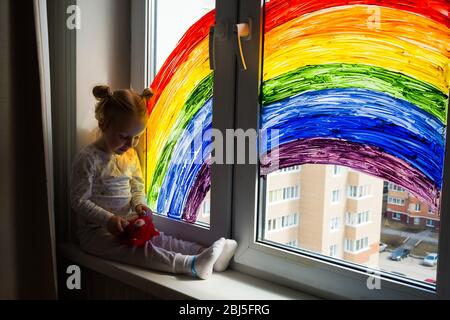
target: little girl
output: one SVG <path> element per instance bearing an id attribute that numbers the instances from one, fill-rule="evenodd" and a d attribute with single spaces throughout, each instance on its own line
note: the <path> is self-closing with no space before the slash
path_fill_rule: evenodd
<path id="1" fill-rule="evenodd" d="M 113 94 L 108 86 L 96 86 L 92 91 L 98 101 L 95 108 L 95 114 L 101 134 L 98 140 L 84 148 L 77 156 L 73 165 L 71 184 L 71 204 L 78 217 L 78 238 L 83 249 L 89 253 L 106 258 L 160 271 L 189 274 L 206 280 L 213 271 L 225 271 L 237 247 L 237 243 L 233 240 L 221 238 L 206 249 L 198 244 L 174 238 L 163 233 L 151 239 L 142 247 L 132 247 L 122 244 L 118 237 L 123 231 L 129 220 L 137 215 L 151 214 L 151 210 L 146 205 L 143 180 L 138 156 L 134 149 L 146 126 L 147 118 L 146 100 L 153 95 L 148 88 L 140 95 L 131 90 L 117 90 Z"/>

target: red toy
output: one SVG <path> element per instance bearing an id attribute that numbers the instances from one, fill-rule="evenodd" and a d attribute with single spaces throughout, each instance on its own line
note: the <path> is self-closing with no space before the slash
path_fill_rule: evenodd
<path id="1" fill-rule="evenodd" d="M 146 242 L 155 236 L 158 236 L 159 234 L 158 230 L 155 227 L 150 217 L 148 216 L 141 216 L 129 221 L 128 225 L 125 228 L 123 235 L 123 242 L 131 246 L 144 246 Z"/>

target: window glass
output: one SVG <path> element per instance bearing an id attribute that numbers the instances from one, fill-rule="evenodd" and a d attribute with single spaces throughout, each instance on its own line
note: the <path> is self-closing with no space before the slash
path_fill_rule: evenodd
<path id="1" fill-rule="evenodd" d="M 151 85 L 154 95 L 148 104 L 150 116 L 146 133 L 146 158 L 144 164 L 146 175 L 146 188 L 150 208 L 159 214 L 191 222 L 209 224 L 209 202 L 210 180 L 210 166 L 208 162 L 211 152 L 211 140 L 210 131 L 212 123 L 212 88 L 213 74 L 209 67 L 208 39 L 210 26 L 214 24 L 214 0 L 166 0 L 156 2 L 153 25 L 155 36 L 154 43 L 150 46 L 154 50 L 148 54 L 154 61 L 157 72 Z"/>
<path id="2" fill-rule="evenodd" d="M 301 212 L 301 222 L 297 228 L 268 233 L 262 228 L 257 240 L 282 245 L 296 237 L 300 253 L 306 251 L 322 256 L 332 256 L 350 263 L 369 267 L 415 280 L 436 279 L 436 268 L 422 265 L 423 258 L 428 252 L 438 252 L 438 236 L 450 74 L 450 32 L 446 0 L 426 1 L 410 1 L 408 6 L 390 0 L 370 1 L 340 1 L 272 0 L 265 3 L 265 15 L 260 112 L 260 128 L 267 139 L 260 141 L 260 175 L 266 191 L 261 213 L 268 219 L 294 211 Z M 300 196 L 276 203 L 270 201 L 271 192 L 294 186 L 299 185 Z M 396 249 L 406 249 L 408 253 L 397 260 Z M 334 229 L 337 221 L 345 222 L 345 227 Z M 343 246 L 342 252 L 333 248 L 337 243 Z M 387 250 L 381 250 L 380 243 L 387 244 Z M 288 169 L 300 166 L 301 170 Z"/>

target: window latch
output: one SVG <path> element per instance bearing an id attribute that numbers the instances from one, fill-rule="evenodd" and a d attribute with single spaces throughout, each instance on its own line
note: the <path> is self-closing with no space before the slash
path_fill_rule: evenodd
<path id="1" fill-rule="evenodd" d="M 240 69 L 243 71 L 247 70 L 245 59 L 242 47 L 241 39 L 245 41 L 250 40 L 251 34 L 251 21 L 249 18 L 247 22 L 243 23 L 235 24 L 233 28 L 233 41 L 234 49 Z"/>
<path id="2" fill-rule="evenodd" d="M 233 38 L 233 43 L 234 51 L 236 55 L 237 61 L 241 70 L 246 70 L 247 68 L 244 55 L 241 40 L 245 41 L 250 40 L 251 32 L 251 21 L 249 18 L 248 22 L 241 23 L 235 24 L 230 28 L 230 24 L 225 21 L 219 21 L 214 25 L 210 27 L 209 36 L 209 62 L 211 70 L 215 70 L 215 54 L 216 40 L 224 41 L 230 38 L 228 35 L 232 34 Z"/>

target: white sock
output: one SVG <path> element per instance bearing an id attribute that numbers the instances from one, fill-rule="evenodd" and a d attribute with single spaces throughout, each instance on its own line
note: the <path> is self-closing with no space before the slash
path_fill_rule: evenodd
<path id="1" fill-rule="evenodd" d="M 225 242 L 223 250 L 221 254 L 215 263 L 212 270 L 216 271 L 221 272 L 226 270 L 238 246 L 236 241 L 231 239 L 226 239 Z"/>
<path id="2" fill-rule="evenodd" d="M 216 241 L 208 248 L 198 255 L 194 257 L 192 264 L 193 264 L 191 270 L 193 274 L 202 279 L 208 279 L 212 273 L 214 264 L 220 256 L 223 250 L 225 243 L 225 238 L 221 238 Z"/>

